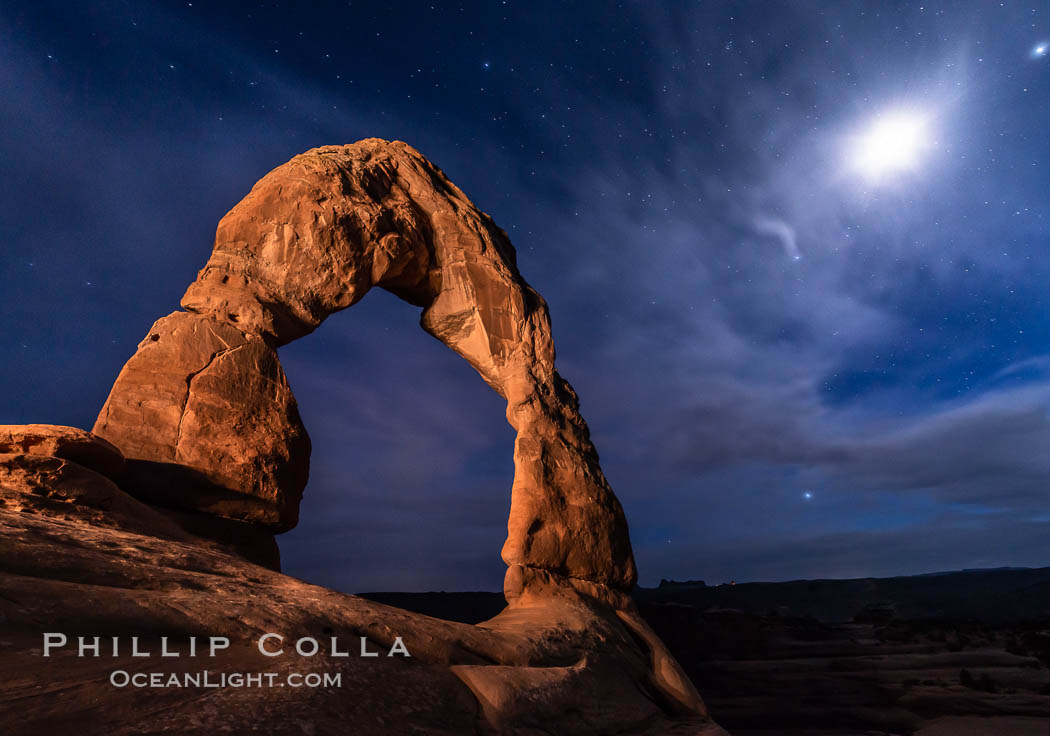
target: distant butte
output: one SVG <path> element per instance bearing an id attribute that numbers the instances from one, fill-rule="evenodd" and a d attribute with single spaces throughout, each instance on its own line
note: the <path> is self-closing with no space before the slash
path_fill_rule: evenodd
<path id="1" fill-rule="evenodd" d="M 183 309 L 157 320 L 120 373 L 91 433 L 46 425 L 0 426 L 0 617 L 4 622 L 5 667 L 0 679 L 0 722 L 26 726 L 18 733 L 54 733 L 61 727 L 106 734 L 189 733 L 200 729 L 244 733 L 258 725 L 275 734 L 352 732 L 356 734 L 721 734 L 683 670 L 640 616 L 630 594 L 637 577 L 624 512 L 604 477 L 572 387 L 557 373 L 547 305 L 520 275 L 509 238 L 427 159 L 405 143 L 368 139 L 351 145 L 314 148 L 270 172 L 219 222 L 213 254 L 181 301 Z M 502 553 L 507 565 L 504 612 L 476 626 L 435 619 L 313 586 L 280 574 L 274 534 L 295 527 L 308 474 L 310 443 L 276 349 L 311 332 L 330 314 L 351 306 L 377 285 L 422 308 L 421 327 L 464 357 L 507 402 L 507 419 L 517 432 L 508 534 Z M 400 635 L 413 658 L 308 660 L 308 667 L 344 673 L 342 689 L 139 690 L 114 688 L 107 680 L 113 668 L 151 668 L 156 662 L 39 655 L 41 631 L 140 637 L 154 650 L 160 638 L 225 634 L 237 642 L 217 667 L 246 672 L 304 669 L 304 660 L 269 660 L 248 644 L 263 635 L 367 637 L 385 652 Z M 182 658 L 157 669 L 186 670 L 200 667 Z M 40 682 L 62 697 L 42 697 L 32 689 Z"/>

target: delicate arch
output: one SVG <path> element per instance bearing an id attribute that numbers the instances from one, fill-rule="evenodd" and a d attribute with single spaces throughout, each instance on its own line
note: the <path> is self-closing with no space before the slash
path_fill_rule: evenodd
<path id="1" fill-rule="evenodd" d="M 295 525 L 308 468 L 309 442 L 275 349 L 314 330 L 328 315 L 354 304 L 377 285 L 422 308 L 421 327 L 464 357 L 507 402 L 507 420 L 517 432 L 514 450 L 515 474 L 504 559 L 511 568 L 507 580 L 546 574 L 627 590 L 635 584 L 636 574 L 624 513 L 602 472 L 573 388 L 554 370 L 555 354 L 547 305 L 519 274 L 509 238 L 430 162 L 406 143 L 369 139 L 351 145 L 314 148 L 270 172 L 219 222 L 213 254 L 181 300 L 184 309 L 158 321 L 121 372 L 93 430 L 119 447 L 133 460 L 127 485 L 154 500 L 288 530 Z"/>

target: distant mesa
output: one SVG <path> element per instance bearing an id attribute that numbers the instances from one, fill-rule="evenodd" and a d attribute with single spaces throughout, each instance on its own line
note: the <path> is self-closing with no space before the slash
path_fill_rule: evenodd
<path id="1" fill-rule="evenodd" d="M 658 588 L 663 591 L 687 590 L 701 588 L 706 588 L 706 583 L 702 580 L 676 581 L 676 580 L 661 579 Z"/>
<path id="2" fill-rule="evenodd" d="M 9 649 L 0 691 L 16 691 L 31 671 L 66 696 L 60 710 L 42 699 L 18 700 L 20 723 L 37 723 L 41 733 L 72 726 L 82 733 L 139 734 L 145 717 L 152 732 L 192 732 L 201 725 L 238 734 L 246 722 L 265 723 L 270 733 L 302 733 L 305 722 L 321 733 L 427 733 L 720 734 L 690 680 L 638 612 L 630 594 L 637 577 L 625 516 L 600 467 L 574 391 L 558 373 L 547 305 L 520 275 L 509 238 L 430 162 L 406 143 L 369 139 L 353 144 L 312 149 L 270 172 L 219 222 L 212 256 L 181 299 L 183 308 L 156 321 L 120 373 L 91 432 L 45 425 L 0 427 L 0 613 Z M 506 610 L 477 626 L 440 620 L 306 584 L 280 574 L 275 534 L 295 527 L 309 470 L 310 442 L 276 349 L 315 330 L 328 315 L 351 306 L 377 285 L 420 307 L 422 328 L 463 356 L 507 403 L 506 417 L 517 432 L 508 534 L 504 547 Z M 217 632 L 247 640 L 269 631 L 366 635 L 384 650 L 400 635 L 413 659 L 329 662 L 352 681 L 352 691 L 224 690 L 208 694 L 165 691 L 163 708 L 146 707 L 142 694 L 112 689 L 105 680 L 115 662 L 78 659 L 63 669 L 32 656 L 42 631 L 141 632 L 144 638 Z M 234 648 L 232 665 L 245 672 L 270 670 L 279 664 Z"/>

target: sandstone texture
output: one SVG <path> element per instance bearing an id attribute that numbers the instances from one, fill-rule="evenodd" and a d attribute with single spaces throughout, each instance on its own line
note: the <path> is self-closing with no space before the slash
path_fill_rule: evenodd
<path id="1" fill-rule="evenodd" d="M 665 734 L 720 735 L 696 689 L 631 601 L 636 572 L 624 513 L 602 471 L 575 393 L 557 371 L 547 305 L 519 274 L 511 242 L 434 165 L 405 143 L 370 140 L 308 151 L 267 174 L 219 223 L 213 254 L 175 312 L 155 322 L 119 375 L 92 431 L 7 427 L 0 441 L 0 538 L 0 657 L 0 721 L 11 733 L 52 734 L 69 727 L 83 734 L 239 733 L 300 734 Z M 477 626 L 444 621 L 327 590 L 281 575 L 273 534 L 294 527 L 308 474 L 310 445 L 276 349 L 313 331 L 329 314 L 353 305 L 377 285 L 422 308 L 421 327 L 464 357 L 507 402 L 506 417 L 517 433 L 506 545 L 505 610 Z M 324 672 L 343 675 L 342 685 L 320 688 L 113 688 L 112 670 L 186 672 L 206 668 L 195 660 L 40 656 L 44 630 L 79 636 L 136 636 L 156 649 L 162 638 L 222 635 L 234 642 L 228 654 L 205 664 L 216 672 Z M 382 650 L 401 638 L 411 658 L 265 657 L 252 642 L 271 631 L 290 637 L 366 637 Z"/>
<path id="2" fill-rule="evenodd" d="M 175 511 L 137 501 L 103 475 L 69 460 L 41 454 L 0 453 L 0 640 L 0 719 L 6 735 L 44 736 L 71 729 L 84 736 L 205 733 L 297 735 L 327 733 L 533 736 L 537 734 L 725 736 L 673 659 L 625 594 L 595 583 L 566 584 L 556 573 L 520 568 L 519 595 L 498 615 L 477 625 L 444 621 L 306 584 L 249 561 L 237 525 L 252 525 L 202 512 Z M 338 676 L 338 683 L 316 688 L 268 687 L 116 687 L 111 679 L 116 671 L 168 678 L 199 674 L 205 669 L 217 677 L 264 674 L 280 683 L 293 674 Z M 330 637 L 340 638 L 344 652 L 365 636 L 372 651 L 385 652 L 398 640 L 412 657 L 265 657 L 258 650 L 258 638 L 273 632 L 291 640 L 313 636 L 330 653 Z M 103 641 L 102 656 L 79 656 L 75 645 L 43 657 L 43 632 Z M 230 649 L 204 661 L 186 656 L 186 641 L 216 635 L 230 638 Z M 151 657 L 131 656 L 130 636 Z M 110 656 L 109 642 L 115 637 L 125 642 L 117 655 Z M 169 644 L 182 655 L 170 659 L 157 656 Z"/>
<path id="3" fill-rule="evenodd" d="M 280 566 L 280 557 L 273 534 L 258 526 L 201 513 L 175 511 L 147 504 L 127 493 L 108 477 L 66 458 L 43 454 L 46 444 L 38 442 L 29 447 L 35 454 L 0 453 L 0 509 L 50 522 L 59 520 L 74 525 L 83 523 L 134 532 L 155 537 L 194 543 L 240 556 L 252 562 L 277 570 Z M 5 437 L 40 437 L 40 427 L 47 426 L 48 436 L 73 437 L 83 446 L 92 446 L 106 452 L 104 466 L 113 467 L 113 452 L 120 461 L 120 454 L 106 442 L 82 430 L 44 425 L 9 425 L 4 428 Z M 65 444 L 51 444 L 56 452 L 68 452 Z M 92 453 L 79 453 L 93 462 L 99 460 Z"/>
<path id="4" fill-rule="evenodd" d="M 726 736 L 708 717 L 665 695 L 650 676 L 650 653 L 629 633 L 611 610 L 568 595 L 510 607 L 494 619 L 476 626 L 439 620 L 304 583 L 193 540 L 179 540 L 118 527 L 95 518 L 70 518 L 0 508 L 0 658 L 0 722 L 9 736 L 48 736 L 68 730 L 84 736 L 133 736 L 206 733 L 295 735 L 317 734 L 466 736 L 564 734 L 579 736 L 682 734 L 692 736 Z M 291 673 L 341 675 L 338 687 L 116 688 L 109 679 L 114 670 L 171 675 L 206 670 L 214 673 L 273 673 L 282 680 Z M 123 637 L 125 648 L 118 657 L 78 657 L 75 646 L 42 657 L 42 635 L 45 631 L 77 636 Z M 326 655 L 332 635 L 351 651 L 363 635 L 372 649 L 385 653 L 399 635 L 412 657 L 337 658 Z M 229 636 L 230 648 L 214 657 L 185 657 L 187 637 Z M 258 654 L 257 638 L 272 631 L 286 637 L 287 655 L 271 658 Z M 304 635 L 318 639 L 324 651 L 306 659 L 294 653 L 293 642 Z M 184 654 L 180 658 L 160 659 L 161 635 Z M 133 659 L 127 650 L 130 635 L 153 657 Z"/>
<path id="5" fill-rule="evenodd" d="M 185 540 L 191 538 L 175 524 L 156 511 L 125 493 L 110 479 L 88 468 L 62 458 L 37 455 L 5 453 L 0 455 L 0 507 L 6 511 L 89 523 L 136 531 L 156 536 Z"/>
<path id="6" fill-rule="evenodd" d="M 120 373 L 93 431 L 116 442 L 128 459 L 126 487 L 149 502 L 263 524 L 277 531 L 286 531 L 297 523 L 299 502 L 308 477 L 310 443 L 275 350 L 257 336 L 248 335 L 227 322 L 178 311 L 157 321 Z"/>
<path id="7" fill-rule="evenodd" d="M 123 471 L 124 457 L 117 448 L 102 438 L 78 428 L 43 424 L 25 425 L 0 425 L 0 453 L 31 454 L 66 459 L 97 472 L 113 480 L 117 480 Z"/>
<path id="8" fill-rule="evenodd" d="M 312 149 L 270 172 L 219 222 L 213 254 L 181 301 L 187 311 L 158 320 L 120 374 L 93 430 L 119 447 L 129 459 L 170 466 L 147 468 L 148 481 L 132 483 L 135 491 L 162 503 L 265 524 L 280 532 L 295 526 L 310 448 L 273 348 L 310 333 L 329 315 L 356 303 L 376 285 L 422 307 L 421 327 L 468 360 L 486 382 L 507 400 L 507 420 L 518 431 L 514 449 L 515 473 L 504 558 L 509 565 L 546 571 L 566 578 L 628 591 L 637 580 L 625 517 L 602 472 L 574 391 L 555 369 L 555 356 L 547 305 L 518 272 L 513 248 L 505 233 L 420 153 L 404 143 L 369 139 L 353 144 Z M 173 480 L 160 483 L 163 470 Z"/>

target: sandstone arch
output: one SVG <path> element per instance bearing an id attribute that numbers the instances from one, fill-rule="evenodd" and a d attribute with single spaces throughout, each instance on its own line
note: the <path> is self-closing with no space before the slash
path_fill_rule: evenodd
<path id="1" fill-rule="evenodd" d="M 507 597 L 551 581 L 587 589 L 592 596 L 620 598 L 637 580 L 624 512 L 604 477 L 573 389 L 554 369 L 555 353 L 546 303 L 519 273 L 509 238 L 430 162 L 406 143 L 369 139 L 353 144 L 312 149 L 270 172 L 219 222 L 213 254 L 181 300 L 185 309 L 158 320 L 120 373 L 92 431 L 121 448 L 129 462 L 124 484 L 151 501 L 262 524 L 280 532 L 294 527 L 308 470 L 309 442 L 275 349 L 314 330 L 328 315 L 353 305 L 376 285 L 422 307 L 422 328 L 464 357 L 507 402 L 507 420 L 516 431 L 511 509 L 503 557 L 508 565 Z"/>
<path id="2" fill-rule="evenodd" d="M 8 453 L 0 457 L 0 521 L 15 531 L 0 536 L 0 557 L 15 565 L 0 577 L 16 596 L 0 603 L 0 614 L 21 625 L 22 641 L 37 641 L 41 624 L 60 632 L 73 621 L 89 630 L 149 631 L 188 635 L 220 630 L 247 639 L 264 631 L 335 631 L 369 635 L 382 644 L 402 635 L 414 658 L 404 666 L 351 660 L 337 662 L 383 702 L 379 709 L 362 710 L 340 690 L 303 698 L 294 690 L 229 689 L 223 724 L 236 731 L 249 711 L 280 733 L 300 731 L 322 703 L 328 728 L 387 734 L 393 726 L 436 733 L 721 734 L 687 676 L 639 613 L 629 593 L 636 576 L 624 514 L 601 471 L 573 390 L 556 372 L 547 306 L 518 273 L 508 238 L 427 160 L 406 144 L 370 139 L 352 145 L 313 149 L 270 172 L 220 222 L 212 256 L 182 300 L 183 309 L 156 321 L 120 373 L 93 429 L 113 446 L 72 428 L 6 427 Z M 330 314 L 353 304 L 375 285 L 422 307 L 422 327 L 468 360 L 507 403 L 507 419 L 516 430 L 511 511 L 505 547 L 507 608 L 490 620 L 471 626 L 435 619 L 309 585 L 276 573 L 272 532 L 295 526 L 311 449 L 276 348 L 312 331 Z M 146 717 L 172 732 L 200 729 L 201 698 L 188 691 Z M 92 709 L 113 699 L 112 687 L 83 695 Z M 244 671 L 275 667 L 260 654 Z M 98 663 L 99 683 L 113 663 Z M 22 603 L 42 595 L 31 610 Z"/>

